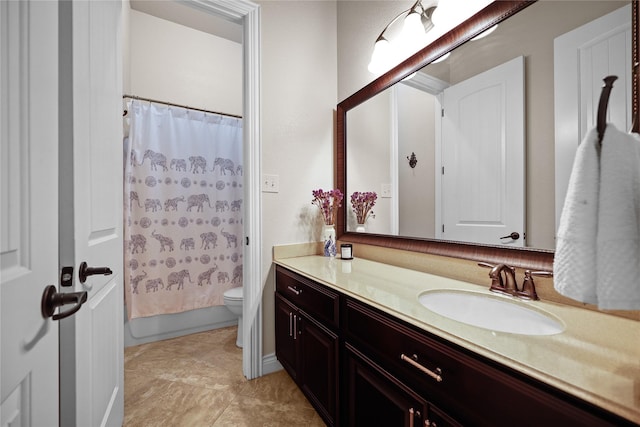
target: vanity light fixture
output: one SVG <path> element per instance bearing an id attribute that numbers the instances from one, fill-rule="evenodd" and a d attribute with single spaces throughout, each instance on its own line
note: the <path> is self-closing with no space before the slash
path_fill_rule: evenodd
<path id="1" fill-rule="evenodd" d="M 390 21 L 385 27 L 376 40 L 370 63 L 369 62 L 368 69 L 372 74 L 382 74 L 397 64 L 403 59 L 416 52 L 426 44 L 426 33 L 432 29 L 434 25 L 431 18 L 437 7 L 437 2 L 426 8 L 422 4 L 423 0 L 417 0 L 412 7 L 402 12 Z M 404 16 L 404 22 L 402 30 L 398 36 L 393 38 L 389 42 L 387 32 L 391 32 L 391 27 L 402 18 Z"/>

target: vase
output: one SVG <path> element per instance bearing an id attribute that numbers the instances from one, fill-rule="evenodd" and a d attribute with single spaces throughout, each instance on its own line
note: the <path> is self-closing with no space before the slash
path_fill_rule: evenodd
<path id="1" fill-rule="evenodd" d="M 356 227 L 356 232 L 362 233 L 366 232 L 365 224 L 363 223 L 358 223 Z"/>
<path id="2" fill-rule="evenodd" d="M 335 257 L 337 253 L 336 244 L 336 236 L 335 225 L 331 224 L 332 225 L 324 225 L 323 227 L 322 236 L 324 244 L 323 255 L 330 257 Z"/>

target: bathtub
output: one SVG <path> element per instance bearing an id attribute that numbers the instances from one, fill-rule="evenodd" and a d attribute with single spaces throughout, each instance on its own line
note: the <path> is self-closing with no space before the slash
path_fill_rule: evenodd
<path id="1" fill-rule="evenodd" d="M 173 314 L 167 314 L 128 320 L 126 306 L 124 312 L 124 346 L 127 347 L 162 340 L 229 326 L 237 325 L 237 317 L 230 312 L 226 306 L 222 305 Z"/>

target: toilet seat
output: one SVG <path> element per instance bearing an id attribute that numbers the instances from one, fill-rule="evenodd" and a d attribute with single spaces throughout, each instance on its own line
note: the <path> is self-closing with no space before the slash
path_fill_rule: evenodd
<path id="1" fill-rule="evenodd" d="M 241 287 L 236 287 L 234 288 L 229 289 L 223 293 L 224 297 L 224 298 L 228 300 L 232 300 L 241 301 L 243 298 L 243 288 Z"/>

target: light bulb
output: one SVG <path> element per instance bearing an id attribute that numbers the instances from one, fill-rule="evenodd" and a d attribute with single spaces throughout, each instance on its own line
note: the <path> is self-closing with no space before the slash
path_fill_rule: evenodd
<path id="1" fill-rule="evenodd" d="M 393 54 L 390 43 L 386 39 L 382 38 L 375 43 L 370 63 L 369 64 L 368 69 L 371 73 L 376 74 L 381 74 L 389 69 Z"/>
<path id="2" fill-rule="evenodd" d="M 411 12 L 405 17 L 402 31 L 398 38 L 396 43 L 399 56 L 404 59 L 412 55 L 426 45 L 426 37 L 425 28 L 420 14 L 416 12 Z"/>
<path id="3" fill-rule="evenodd" d="M 424 36 L 425 32 L 425 28 L 422 22 L 420 13 L 414 12 L 410 12 L 404 20 L 403 30 L 402 31 L 402 39 L 410 39 L 418 37 Z"/>

